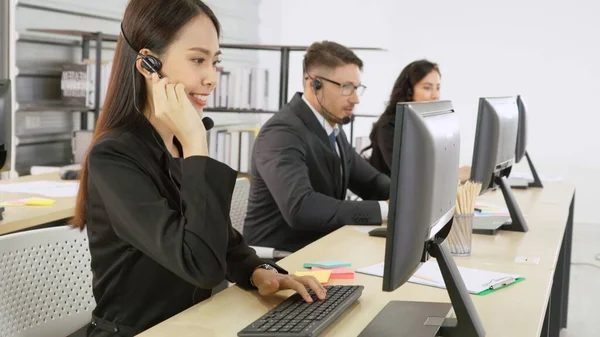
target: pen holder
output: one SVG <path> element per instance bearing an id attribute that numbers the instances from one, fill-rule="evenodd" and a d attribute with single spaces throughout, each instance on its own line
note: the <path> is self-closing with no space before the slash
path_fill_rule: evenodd
<path id="1" fill-rule="evenodd" d="M 472 227 L 474 214 L 455 214 L 454 217 L 452 227 L 448 235 L 447 240 L 451 254 L 458 256 L 468 256 L 471 254 L 472 236 Z"/>

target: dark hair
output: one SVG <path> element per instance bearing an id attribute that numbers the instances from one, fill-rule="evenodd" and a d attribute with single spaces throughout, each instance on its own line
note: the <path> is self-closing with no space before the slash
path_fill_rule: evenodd
<path id="1" fill-rule="evenodd" d="M 304 65 L 304 73 L 309 72 L 318 67 L 323 67 L 331 69 L 348 64 L 353 64 L 358 66 L 362 72 L 363 62 L 352 50 L 338 43 L 330 41 L 323 41 L 321 42 L 316 42 L 309 46 L 304 57 L 303 67 Z"/>
<path id="2" fill-rule="evenodd" d="M 430 73 L 434 71 L 441 75 L 438 65 L 427 60 L 419 60 L 411 63 L 404 68 L 396 80 L 392 90 L 388 104 L 384 112 L 384 115 L 390 115 L 394 116 L 397 103 L 402 102 L 408 102 L 413 100 L 414 86 Z"/>
<path id="3" fill-rule="evenodd" d="M 104 105 L 96 124 L 90 149 L 100 137 L 114 129 L 120 128 L 131 129 L 146 118 L 140 112 L 146 108 L 147 98 L 145 80 L 135 67 L 138 51 L 145 48 L 160 56 L 176 38 L 181 28 L 198 15 L 203 14 L 207 15 L 213 23 L 219 36 L 221 28 L 218 20 L 210 8 L 200 0 L 130 0 L 124 14 L 122 26 L 124 33 L 136 50 L 128 46 L 120 35 L 118 39 Z M 83 162 L 80 174 L 80 185 L 77 197 L 74 217 L 70 222 L 72 226 L 82 229 L 85 227 L 86 218 L 88 163 L 87 157 Z"/>
<path id="4" fill-rule="evenodd" d="M 413 100 L 414 86 L 430 73 L 435 70 L 441 77 L 441 73 L 437 64 L 424 59 L 412 62 L 403 69 L 395 82 L 388 102 L 385 111 L 374 125 L 369 137 L 372 145 L 376 140 L 378 127 L 389 122 L 394 119 L 396 111 L 396 105 L 400 102 L 409 102 Z M 373 147 L 371 144 L 370 146 L 362 150 L 361 153 Z"/>

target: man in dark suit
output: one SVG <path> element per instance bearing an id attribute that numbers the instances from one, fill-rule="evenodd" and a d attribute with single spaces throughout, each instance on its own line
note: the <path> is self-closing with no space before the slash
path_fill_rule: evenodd
<path id="1" fill-rule="evenodd" d="M 304 94 L 299 93 L 262 127 L 254 145 L 251 172 L 251 187 L 243 234 L 251 245 L 272 247 L 279 250 L 295 251 L 337 229 L 344 225 L 380 225 L 387 217 L 390 180 L 386 175 L 380 173 L 354 151 L 340 125 L 349 122 L 353 110 L 365 88 L 360 81 L 362 62 L 351 50 L 334 42 L 324 41 L 309 46 L 304 59 Z M 347 188 L 361 197 L 362 201 L 345 201 Z"/>

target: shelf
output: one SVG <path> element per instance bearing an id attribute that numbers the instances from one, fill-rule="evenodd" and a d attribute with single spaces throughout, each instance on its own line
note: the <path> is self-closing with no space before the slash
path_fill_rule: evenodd
<path id="1" fill-rule="evenodd" d="M 236 44 L 223 43 L 219 46 L 224 49 L 254 50 L 275 51 L 280 52 L 279 97 L 279 108 L 288 103 L 289 68 L 290 54 L 293 51 L 305 51 L 309 46 L 287 45 Z M 82 39 L 81 43 L 82 51 L 82 59 L 89 59 L 90 43 L 92 40 L 96 40 L 96 63 L 99 65 L 101 57 L 103 41 L 114 42 L 118 41 L 119 35 L 109 34 L 105 34 L 101 32 L 94 32 L 78 30 L 52 29 L 27 29 L 31 32 L 77 37 Z M 243 109 L 213 108 L 206 108 L 205 112 L 224 113 L 259 114 L 263 113 L 268 114 L 273 114 L 278 111 Z M 368 47 L 349 47 L 349 49 L 371 51 L 386 51 L 382 48 Z M 81 119 L 81 128 L 86 130 L 87 124 L 87 114 L 82 114 Z M 66 107 L 59 105 L 53 107 L 68 111 L 79 111 L 81 108 Z M 26 109 L 31 111 L 44 110 L 48 107 L 32 106 Z M 99 113 L 100 107 L 96 105 L 95 109 L 89 109 L 84 111 L 95 111 L 94 119 L 97 119 Z M 96 83 L 96 101 L 100 100 L 99 91 L 100 85 L 98 80 Z M 96 67 L 96 76 L 100 79 L 100 67 Z M 353 129 L 353 122 L 351 128 L 351 137 Z M 29 38 L 29 41 L 37 40 Z M 50 43 L 59 43 L 55 41 Z M 359 115 L 356 117 L 364 117 Z M 66 42 L 59 42 L 63 44 Z"/>
<path id="2" fill-rule="evenodd" d="M 78 37 L 91 39 L 95 39 L 99 33 L 95 32 L 92 32 L 76 30 L 72 30 L 50 29 L 28 29 L 28 31 L 34 32 L 54 34 L 60 35 L 64 35 Z M 102 34 L 102 41 L 116 42 L 119 35 L 107 34 Z"/>
<path id="3" fill-rule="evenodd" d="M 254 50 L 275 51 L 289 50 L 290 51 L 305 51 L 309 46 L 285 45 L 272 45 L 250 44 L 235 44 L 221 43 L 219 47 L 226 49 Z M 93 39 L 99 34 L 95 32 L 76 30 L 44 29 L 28 29 L 28 31 L 61 35 L 65 35 Z M 118 35 L 108 34 L 102 34 L 102 40 L 107 41 L 116 42 L 118 38 Z M 349 47 L 349 49 L 358 50 L 379 51 L 383 51 L 386 49 L 370 47 Z"/>
<path id="4" fill-rule="evenodd" d="M 381 115 L 364 114 L 353 114 L 354 117 L 367 118 L 379 118 L 380 116 Z"/>
<path id="5" fill-rule="evenodd" d="M 59 100 L 57 101 L 47 101 L 27 102 L 19 103 L 19 107 L 16 112 L 28 112 L 51 111 L 74 112 L 89 112 L 94 110 L 88 107 L 78 106 L 70 106 Z"/>
<path id="6" fill-rule="evenodd" d="M 271 45 L 249 44 L 231 44 L 224 43 L 220 44 L 221 48 L 231 49 L 254 50 L 277 51 L 287 50 L 292 51 L 304 51 L 309 47 L 307 46 L 279 45 Z M 349 49 L 358 50 L 381 51 L 385 50 L 380 48 L 362 47 L 348 47 Z"/>
<path id="7" fill-rule="evenodd" d="M 265 110 L 249 109 L 245 109 L 225 108 L 206 108 L 202 110 L 205 112 L 226 113 L 233 113 L 254 114 L 273 114 L 279 112 L 277 111 Z"/>

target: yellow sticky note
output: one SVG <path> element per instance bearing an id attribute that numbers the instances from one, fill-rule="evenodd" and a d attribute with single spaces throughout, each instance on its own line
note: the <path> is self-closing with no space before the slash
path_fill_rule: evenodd
<path id="1" fill-rule="evenodd" d="M 56 201 L 52 199 L 40 198 L 27 198 L 29 199 L 25 199 L 25 205 L 32 206 L 49 206 L 54 204 L 55 202 Z"/>
<path id="2" fill-rule="evenodd" d="M 312 276 L 316 278 L 320 283 L 324 284 L 328 283 L 329 280 L 331 275 L 331 270 L 320 270 L 316 271 L 298 271 L 294 274 L 297 276 Z"/>
<path id="3" fill-rule="evenodd" d="M 54 204 L 55 200 L 51 199 L 41 198 L 25 198 L 27 199 L 12 200 L 1 203 L 0 204 L 2 206 L 50 206 Z"/>

